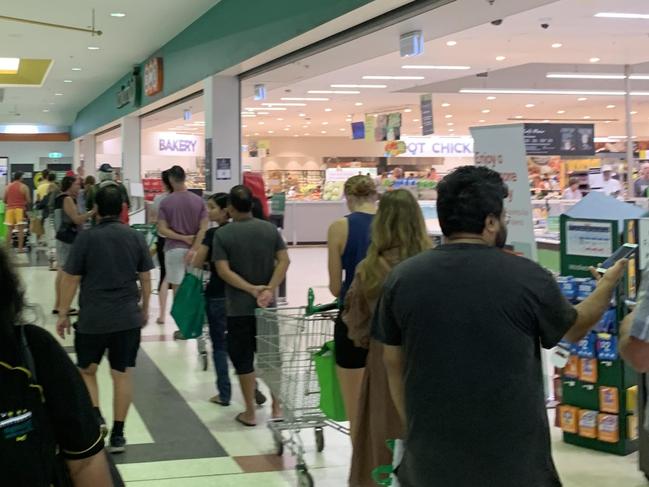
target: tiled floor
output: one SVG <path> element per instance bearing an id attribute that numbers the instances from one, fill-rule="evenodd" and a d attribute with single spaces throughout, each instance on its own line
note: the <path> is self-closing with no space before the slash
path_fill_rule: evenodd
<path id="1" fill-rule="evenodd" d="M 271 432 L 263 426 L 245 429 L 233 421 L 234 415 L 241 410 L 241 399 L 237 384 L 233 381 L 234 403 L 226 409 L 206 401 L 214 392 L 213 370 L 202 371 L 195 341 L 174 341 L 170 338 L 175 328 L 171 319 L 161 326 L 154 323 L 158 300 L 154 296 L 151 323 L 145 329 L 136 382 L 135 403 L 126 422 L 126 433 L 129 443 L 128 452 L 119 459 L 119 467 L 128 485 L 140 487 L 213 487 L 276 487 L 297 485 L 294 459 L 286 452 L 283 458 L 277 458 Z M 559 432 L 553 429 L 553 444 L 555 460 L 566 487 L 643 487 L 649 485 L 637 468 L 637 454 L 622 458 L 570 446 L 561 442 Z M 345 485 L 350 452 L 348 437 L 328 428 L 325 432 L 326 448 L 322 454 L 316 453 L 314 434 L 306 430 L 302 436 L 307 450 L 306 461 L 318 487 L 341 487 Z M 326 270 L 326 251 L 321 248 L 291 249 L 292 262 L 288 279 L 288 294 L 291 307 L 306 304 L 306 291 L 309 286 L 323 286 L 315 290 L 317 299 L 322 302 L 328 301 Z M 40 305 L 44 313 L 40 320 L 50 331 L 54 330 L 54 319 L 48 314 L 53 304 L 52 286 L 55 274 L 40 266 L 33 267 L 24 262 L 19 271 L 25 280 L 29 302 Z M 100 372 L 101 401 L 106 419 L 110 421 L 111 388 L 108 369 L 104 363 Z M 258 423 L 262 424 L 270 412 L 266 408 L 259 411 Z M 69 337 L 63 345 L 73 345 Z"/>

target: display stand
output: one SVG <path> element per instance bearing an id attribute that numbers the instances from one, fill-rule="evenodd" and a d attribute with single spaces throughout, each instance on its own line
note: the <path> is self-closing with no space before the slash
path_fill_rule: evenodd
<path id="1" fill-rule="evenodd" d="M 568 365 L 561 372 L 562 398 L 558 411 L 560 424 L 564 431 L 563 437 L 566 443 L 619 455 L 626 455 L 638 449 L 637 425 L 638 419 L 633 405 L 628 403 L 627 396 L 629 388 L 637 385 L 637 374 L 627 366 L 617 353 L 617 340 L 620 322 L 629 311 L 625 302 L 628 296 L 635 296 L 637 269 L 637 258 L 630 262 L 628 275 L 616 290 L 607 319 L 597 326 L 606 328 L 607 334 L 592 332 L 572 349 Z M 600 194 L 593 193 L 560 217 L 561 233 L 561 275 L 579 278 L 591 278 L 589 267 L 599 265 L 624 242 L 637 242 L 637 225 L 635 220 L 643 213 L 640 209 Z M 587 288 L 594 284 L 583 279 L 574 284 Z M 586 294 L 576 295 L 577 300 L 584 298 Z"/>

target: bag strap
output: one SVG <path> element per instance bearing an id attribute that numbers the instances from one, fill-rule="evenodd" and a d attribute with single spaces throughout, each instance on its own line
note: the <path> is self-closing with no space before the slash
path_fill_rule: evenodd
<path id="1" fill-rule="evenodd" d="M 31 373 L 32 377 L 32 381 L 36 383 L 38 382 L 36 371 L 35 364 L 26 336 L 25 329 L 24 325 L 19 325 L 20 331 L 20 345 L 22 356 L 24 363 L 27 368 Z"/>

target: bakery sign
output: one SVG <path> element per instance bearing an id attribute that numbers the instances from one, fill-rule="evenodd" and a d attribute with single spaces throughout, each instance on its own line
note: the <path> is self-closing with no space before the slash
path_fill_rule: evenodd
<path id="1" fill-rule="evenodd" d="M 154 137 L 155 149 L 156 154 L 160 155 L 179 156 L 197 156 L 198 144 L 199 139 L 197 136 L 185 134 L 179 134 L 171 132 L 157 132 Z"/>
<path id="2" fill-rule="evenodd" d="M 144 68 L 144 88 L 146 96 L 152 96 L 159 93 L 163 90 L 163 58 L 159 57 L 153 57 L 146 62 Z"/>

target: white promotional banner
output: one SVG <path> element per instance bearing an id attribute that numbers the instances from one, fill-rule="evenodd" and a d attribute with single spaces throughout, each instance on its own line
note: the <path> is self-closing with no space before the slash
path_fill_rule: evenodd
<path id="1" fill-rule="evenodd" d="M 405 146 L 405 152 L 398 154 L 398 157 L 472 157 L 474 154 L 474 140 L 470 137 L 450 137 L 428 136 L 404 136 L 401 140 Z"/>
<path id="2" fill-rule="evenodd" d="M 500 173 L 504 181 L 509 186 L 509 196 L 505 202 L 506 209 L 511 219 L 508 225 L 508 245 L 512 246 L 515 252 L 537 261 L 537 251 L 533 225 L 526 152 L 524 140 L 524 128 L 522 124 L 506 125 L 470 128 L 475 146 L 475 164 L 479 166 L 485 166 Z"/>
<path id="3" fill-rule="evenodd" d="M 185 134 L 180 134 L 172 132 L 156 132 L 154 136 L 155 150 L 156 155 L 181 156 L 198 156 L 199 137 L 195 135 Z"/>

